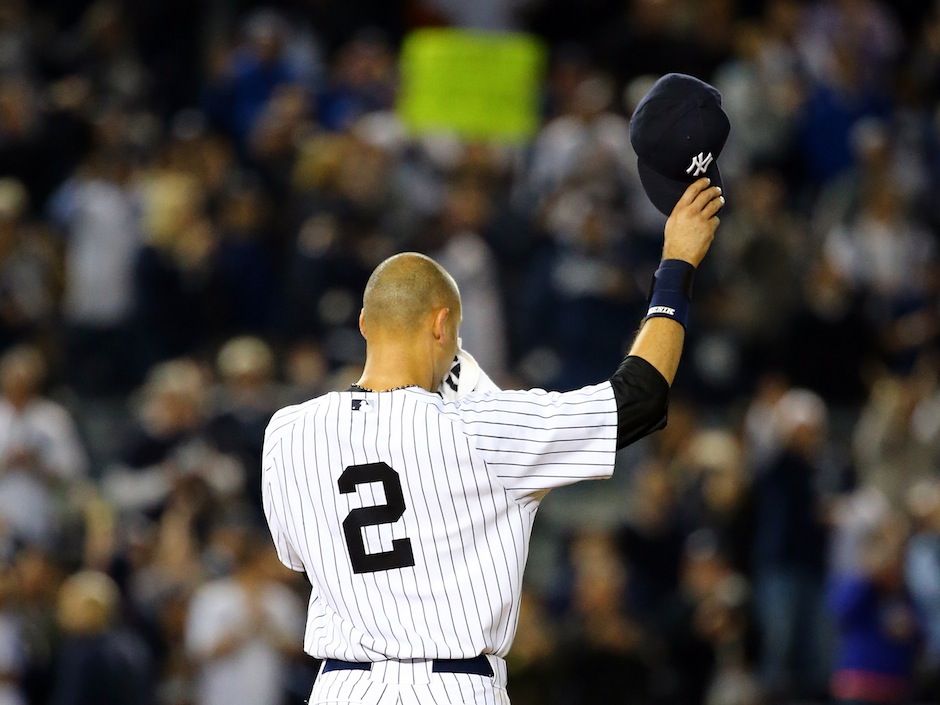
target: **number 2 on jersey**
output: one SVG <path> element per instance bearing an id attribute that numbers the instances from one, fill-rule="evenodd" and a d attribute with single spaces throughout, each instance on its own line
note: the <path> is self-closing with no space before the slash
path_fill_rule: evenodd
<path id="1" fill-rule="evenodd" d="M 362 531 L 364 527 L 395 523 L 400 519 L 406 510 L 399 474 L 384 462 L 348 466 L 337 481 L 340 494 L 356 492 L 359 484 L 382 482 L 386 500 L 385 504 L 352 509 L 343 522 L 343 528 L 353 570 L 357 574 L 381 571 L 414 566 L 415 564 L 410 538 L 392 540 L 392 550 L 376 553 L 367 553 Z"/>

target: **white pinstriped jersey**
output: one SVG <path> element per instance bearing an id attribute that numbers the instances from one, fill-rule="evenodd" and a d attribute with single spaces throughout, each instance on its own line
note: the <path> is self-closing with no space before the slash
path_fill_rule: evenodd
<path id="1" fill-rule="evenodd" d="M 280 561 L 292 569 L 305 571 L 312 586 L 304 644 L 305 651 L 314 657 L 361 661 L 397 659 L 468 658 L 482 654 L 507 655 L 517 626 L 522 580 L 531 530 L 539 502 L 547 490 L 582 480 L 608 478 L 613 471 L 617 431 L 616 405 L 611 384 L 605 383 L 571 392 L 511 391 L 470 394 L 452 403 L 417 387 L 388 392 L 335 392 L 277 412 L 266 430 L 263 459 L 263 504 Z"/>

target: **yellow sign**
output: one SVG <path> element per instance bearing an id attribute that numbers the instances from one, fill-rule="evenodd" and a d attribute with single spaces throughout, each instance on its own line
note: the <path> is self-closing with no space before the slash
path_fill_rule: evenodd
<path id="1" fill-rule="evenodd" d="M 425 29 L 411 33 L 404 41 L 400 58 L 401 83 L 397 112 L 412 133 L 425 134 L 438 132 L 453 133 L 465 138 L 520 142 L 532 136 L 538 128 L 540 91 L 545 62 L 545 52 L 539 41 L 529 35 L 512 33 L 491 33 L 444 29 Z"/>

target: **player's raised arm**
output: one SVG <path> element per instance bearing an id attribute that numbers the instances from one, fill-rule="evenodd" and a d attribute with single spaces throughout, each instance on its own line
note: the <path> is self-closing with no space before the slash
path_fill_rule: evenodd
<path id="1" fill-rule="evenodd" d="M 710 187 L 708 179 L 701 179 L 690 185 L 667 221 L 662 263 L 654 278 L 647 316 L 629 354 L 607 383 L 565 393 L 548 393 L 538 390 L 471 395 L 458 401 L 459 414 L 466 430 L 503 484 L 518 497 L 537 497 L 552 488 L 584 480 L 608 477 L 613 469 L 615 451 L 665 426 L 669 392 L 681 356 L 694 272 L 708 250 L 719 222 L 716 214 L 725 202 L 718 187 Z"/>
<path id="2" fill-rule="evenodd" d="M 665 226 L 663 259 L 654 277 L 646 319 L 630 351 L 630 355 L 640 357 L 652 365 L 671 386 L 676 373 L 683 345 L 694 274 L 709 249 L 720 221 L 717 214 L 725 202 L 720 188 L 710 186 L 709 179 L 703 178 L 690 185 L 673 210 Z"/>
<path id="3" fill-rule="evenodd" d="M 617 405 L 617 447 L 622 448 L 665 425 L 669 389 L 675 377 L 682 351 L 695 271 L 709 249 L 719 223 L 718 212 L 724 204 L 720 188 L 710 186 L 709 179 L 703 178 L 691 184 L 675 206 L 665 226 L 663 260 L 654 276 L 647 315 L 628 355 L 610 380 Z"/>
<path id="4" fill-rule="evenodd" d="M 694 273 L 709 249 L 719 222 L 717 214 L 724 204 L 721 188 L 721 176 L 717 162 L 731 129 L 730 121 L 722 109 L 720 92 L 693 76 L 671 73 L 660 78 L 639 102 L 630 120 L 630 139 L 637 156 L 637 168 L 644 190 L 654 206 L 667 216 L 662 262 L 654 277 L 647 316 L 630 352 L 631 356 L 644 360 L 657 370 L 671 387 L 682 351 Z"/>

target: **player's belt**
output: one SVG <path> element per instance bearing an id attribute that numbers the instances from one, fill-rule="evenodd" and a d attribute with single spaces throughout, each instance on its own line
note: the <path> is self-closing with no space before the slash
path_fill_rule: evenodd
<path id="1" fill-rule="evenodd" d="M 488 659 L 482 655 L 467 659 L 432 659 L 432 672 L 439 673 L 469 674 L 490 677 L 494 677 L 494 672 Z M 354 670 L 371 671 L 373 662 L 354 662 L 335 659 L 326 659 L 322 673 L 339 670 Z"/>

